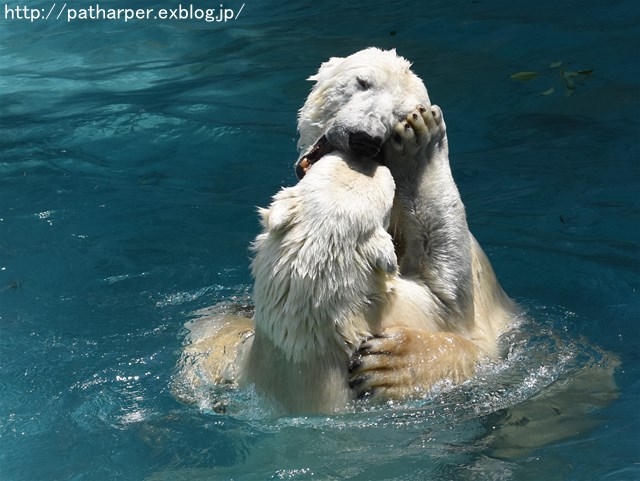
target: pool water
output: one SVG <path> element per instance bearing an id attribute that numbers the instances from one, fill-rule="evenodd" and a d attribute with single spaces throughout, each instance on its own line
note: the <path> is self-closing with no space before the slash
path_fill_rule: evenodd
<path id="1" fill-rule="evenodd" d="M 214 6 L 235 15 L 225 21 L 159 19 L 71 21 L 55 2 L 30 2 L 43 15 L 32 22 L 16 1 L 0 5 L 0 479 L 4 481 L 189 479 L 394 480 L 640 480 L 640 151 L 638 2 L 519 2 L 470 0 L 421 2 L 238 2 Z M 264 206 L 281 186 L 294 184 L 296 114 L 311 85 L 304 80 L 331 56 L 343 56 L 370 45 L 393 49 L 411 60 L 447 119 L 453 169 L 473 231 L 488 254 L 505 290 L 525 308 L 531 320 L 505 340 L 513 345 L 508 358 L 487 367 L 471 382 L 455 388 L 445 385 L 420 402 L 354 408 L 353 412 L 327 417 L 275 417 L 251 392 L 234 393 L 227 413 L 213 411 L 205 392 L 192 392 L 193 404 L 178 401 L 175 390 L 187 323 L 210 305 L 247 299 L 251 294 L 248 245 L 259 230 L 255 206 Z M 496 442 L 509 420 L 514 420 L 527 403 L 587 372 L 611 372 L 618 358 L 615 379 L 620 391 L 597 403 L 598 377 L 589 377 L 574 405 L 586 402 L 585 412 L 538 430 L 565 433 L 521 450 Z M 105 7 L 177 9 L 179 2 L 118 2 Z M 77 0 L 67 7 L 88 11 L 91 2 Z"/>

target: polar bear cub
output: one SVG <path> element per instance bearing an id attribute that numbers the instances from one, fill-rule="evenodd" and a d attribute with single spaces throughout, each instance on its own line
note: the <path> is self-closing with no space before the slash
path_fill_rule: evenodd
<path id="1" fill-rule="evenodd" d="M 348 382 L 348 368 L 350 357 L 364 339 L 380 332 L 382 320 L 393 289 L 393 281 L 397 273 L 397 262 L 392 239 L 387 231 L 396 187 L 389 169 L 370 159 L 358 158 L 334 151 L 318 160 L 297 185 L 283 189 L 275 195 L 269 209 L 261 209 L 263 231 L 253 245 L 255 256 L 253 262 L 255 314 L 255 336 L 240 374 L 240 382 L 255 384 L 257 390 L 269 396 L 289 412 L 331 411 L 344 406 L 353 397 Z"/>

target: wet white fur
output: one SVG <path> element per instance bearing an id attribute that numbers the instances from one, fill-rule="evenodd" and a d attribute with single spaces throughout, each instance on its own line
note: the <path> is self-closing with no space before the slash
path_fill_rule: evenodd
<path id="1" fill-rule="evenodd" d="M 390 138 L 398 124 L 419 105 L 431 106 L 424 83 L 410 70 L 408 62 L 391 51 L 368 49 L 343 59 L 337 57 L 321 65 L 311 92 L 299 115 L 300 150 L 304 152 L 323 134 L 340 150 L 348 151 L 348 134 L 356 128 L 384 138 L 385 168 L 378 166 L 373 174 L 343 153 L 323 157 L 299 184 L 277 193 L 270 208 L 262 211 L 263 231 L 254 242 L 255 337 L 246 341 L 247 321 L 236 321 L 227 315 L 221 322 L 223 334 L 193 344 L 192 353 L 209 353 L 197 364 L 211 382 L 237 382 L 254 385 L 289 412 L 328 412 L 343 409 L 354 394 L 349 390 L 347 366 L 351 352 L 367 335 L 391 329 L 396 335 L 385 341 L 395 355 L 372 358 L 371 379 L 382 379 L 392 397 L 402 398 L 447 376 L 463 381 L 482 358 L 498 356 L 498 338 L 517 311 L 498 283 L 488 260 L 467 227 L 465 211 L 449 167 L 448 142 L 443 129 L 438 142 L 411 142 L 406 139 L 397 147 Z M 396 261 L 387 226 L 402 249 Z"/>
<path id="2" fill-rule="evenodd" d="M 387 232 L 394 195 L 394 182 L 388 169 L 371 161 L 359 162 L 337 152 L 323 157 L 297 185 L 283 189 L 275 195 L 270 208 L 261 210 L 263 230 L 254 243 L 255 257 L 253 261 L 255 316 L 255 337 L 241 375 L 241 381 L 255 384 L 258 391 L 271 397 L 290 412 L 330 411 L 343 407 L 352 396 L 347 385 L 347 370 L 350 356 L 364 338 L 381 331 L 381 324 L 390 298 L 397 269 L 397 262 L 391 237 Z"/>

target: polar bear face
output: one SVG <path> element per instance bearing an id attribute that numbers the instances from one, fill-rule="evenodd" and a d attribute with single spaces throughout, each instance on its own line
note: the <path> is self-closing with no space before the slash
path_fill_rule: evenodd
<path id="1" fill-rule="evenodd" d="M 308 79 L 316 82 L 307 100 L 299 113 L 298 128 L 300 135 L 298 146 L 303 155 L 313 149 L 319 140 L 327 141 L 333 148 L 359 156 L 373 158 L 379 153 L 384 142 L 389 138 L 395 125 L 418 105 L 430 105 L 430 100 L 425 85 L 410 69 L 410 63 L 396 54 L 395 50 L 385 51 L 375 48 L 368 48 L 345 58 L 333 58 L 322 64 L 317 74 Z"/>

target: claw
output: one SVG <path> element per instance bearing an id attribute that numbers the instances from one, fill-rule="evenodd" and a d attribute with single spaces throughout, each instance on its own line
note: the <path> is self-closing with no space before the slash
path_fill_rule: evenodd
<path id="1" fill-rule="evenodd" d="M 356 399 L 361 400 L 367 399 L 371 398 L 374 394 L 375 389 L 370 387 L 365 386 L 368 380 L 368 376 L 363 375 L 359 375 L 354 377 L 349 380 L 349 388 L 354 390 Z"/>
<path id="2" fill-rule="evenodd" d="M 362 392 L 363 393 L 358 393 L 357 398 L 359 400 L 365 400 L 370 398 L 374 395 L 374 391 L 373 389 L 369 389 Z"/>
<path id="3" fill-rule="evenodd" d="M 357 357 L 352 358 L 348 370 L 349 373 L 351 373 L 359 368 L 362 364 L 362 356 L 360 355 L 355 356 Z"/>
<path id="4" fill-rule="evenodd" d="M 361 385 L 367 380 L 367 376 L 361 375 L 359 375 L 349 380 L 349 388 L 354 389 L 355 389 Z"/>
<path id="5" fill-rule="evenodd" d="M 370 354 L 371 354 L 371 350 L 373 346 L 368 342 L 364 342 L 357 350 L 355 354 L 359 357 L 366 356 Z"/>
<path id="6" fill-rule="evenodd" d="M 375 344 L 370 341 L 378 340 L 386 338 L 386 336 L 380 335 L 373 335 L 373 336 L 366 338 L 356 351 L 354 355 L 355 356 L 359 357 L 371 355 L 390 354 L 389 352 L 380 350 L 376 350 Z"/>
<path id="7" fill-rule="evenodd" d="M 440 123 L 441 121 L 441 111 L 437 106 L 433 106 L 431 109 L 432 114 L 437 123 Z"/>

